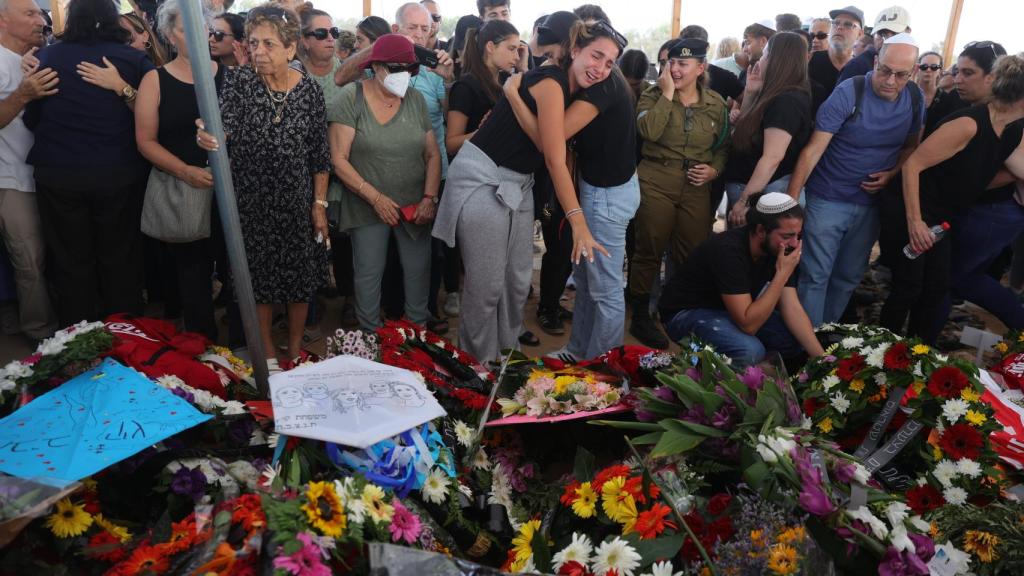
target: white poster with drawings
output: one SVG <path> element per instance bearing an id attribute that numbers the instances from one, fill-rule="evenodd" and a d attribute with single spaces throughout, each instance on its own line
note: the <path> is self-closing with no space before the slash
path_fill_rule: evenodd
<path id="1" fill-rule="evenodd" d="M 272 375 L 269 380 L 276 432 L 286 435 L 327 441 L 358 448 L 364 448 L 446 414 L 416 373 L 352 356 L 339 356 L 317 363 L 305 365 L 289 371 Z"/>

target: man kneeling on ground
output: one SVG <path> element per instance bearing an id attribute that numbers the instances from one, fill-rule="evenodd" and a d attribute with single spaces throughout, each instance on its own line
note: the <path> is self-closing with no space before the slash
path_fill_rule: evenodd
<path id="1" fill-rule="evenodd" d="M 823 350 L 815 336 L 812 325 L 798 298 L 796 289 L 797 269 L 801 254 L 801 236 L 804 220 L 804 211 L 795 200 L 783 193 L 753 194 L 749 199 L 747 226 L 714 235 L 700 245 L 663 290 L 659 305 L 667 334 L 676 342 L 692 334 L 742 366 L 760 362 L 769 350 L 778 351 L 785 360 L 806 353 L 812 356 L 823 355 Z"/>

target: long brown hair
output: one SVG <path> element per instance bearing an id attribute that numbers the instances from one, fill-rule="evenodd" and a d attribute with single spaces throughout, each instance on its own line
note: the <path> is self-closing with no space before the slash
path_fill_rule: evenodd
<path id="1" fill-rule="evenodd" d="M 763 86 L 746 112 L 737 121 L 732 140 L 735 149 L 744 152 L 754 149 L 754 141 L 762 141 L 761 122 L 766 108 L 776 97 L 787 91 L 799 90 L 811 95 L 806 63 L 807 45 L 806 41 L 801 35 L 791 32 L 780 32 L 771 37 L 766 48 L 769 55 L 766 68 L 760 72 L 763 78 Z"/>
<path id="2" fill-rule="evenodd" d="M 589 21 L 577 20 L 570 29 L 567 40 L 562 43 L 563 52 L 557 64 L 564 70 L 568 70 L 573 62 L 572 52 L 574 48 L 584 48 L 599 38 L 607 38 L 613 41 L 620 53 L 615 56 L 616 61 L 625 47 L 621 45 L 611 31 L 610 25 L 603 21 Z"/>
<path id="3" fill-rule="evenodd" d="M 154 32 L 145 18 L 141 17 L 132 11 L 119 16 L 125 19 L 134 30 L 136 34 L 141 34 L 145 32 L 149 38 L 148 44 L 145 50 L 150 59 L 156 67 L 163 66 L 167 59 L 165 50 L 160 40 Z"/>
<path id="4" fill-rule="evenodd" d="M 461 68 L 463 73 L 472 75 L 478 80 L 492 103 L 496 103 L 502 92 L 502 88 L 486 65 L 485 58 L 486 45 L 490 42 L 496 46 L 511 36 L 519 36 L 518 30 L 510 22 L 499 20 L 491 20 L 478 29 L 471 28 L 467 31 L 464 48 L 462 52 Z"/>

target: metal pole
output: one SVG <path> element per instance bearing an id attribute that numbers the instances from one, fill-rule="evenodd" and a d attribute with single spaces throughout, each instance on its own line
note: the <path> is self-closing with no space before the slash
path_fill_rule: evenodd
<path id="1" fill-rule="evenodd" d="M 215 187 L 215 194 L 225 238 L 233 279 L 232 283 L 237 297 L 249 353 L 258 391 L 263 398 L 269 399 L 268 373 L 247 260 L 242 235 L 224 134 L 209 53 L 208 28 L 203 16 L 200 0 L 183 0 L 181 4 L 184 28 L 200 113 L 205 125 L 205 129 L 221 143 L 219 150 L 208 153 Z"/>

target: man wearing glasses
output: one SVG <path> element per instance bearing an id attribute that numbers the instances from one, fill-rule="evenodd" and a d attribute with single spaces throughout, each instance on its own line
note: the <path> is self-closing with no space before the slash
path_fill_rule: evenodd
<path id="1" fill-rule="evenodd" d="M 844 66 L 837 81 L 837 85 L 848 78 L 864 75 L 874 67 L 875 59 L 884 41 L 897 34 L 903 32 L 910 33 L 910 13 L 904 8 L 897 5 L 884 9 L 877 15 L 872 30 L 873 44 Z"/>
<path id="2" fill-rule="evenodd" d="M 806 184 L 806 219 L 799 285 L 800 299 L 814 326 L 839 320 L 853 291 L 860 282 L 868 263 L 868 257 L 879 232 L 878 194 L 899 171 L 902 163 L 917 146 L 925 113 L 920 89 L 909 81 L 917 65 L 918 48 L 910 34 L 900 33 L 886 40 L 877 58 L 875 69 L 863 78 L 853 78 L 841 83 L 821 107 L 816 116 L 816 128 L 808 144 L 801 153 L 791 178 L 788 193 L 796 199 Z"/>
<path id="3" fill-rule="evenodd" d="M 826 98 L 836 85 L 841 69 L 850 61 L 854 45 L 863 33 L 863 12 L 855 6 L 848 6 L 843 8 L 830 11 L 829 15 L 832 19 L 828 49 L 827 51 L 813 53 L 808 63 L 808 74 L 812 84 L 817 83 L 822 89 L 822 93 Z M 815 98 L 815 110 L 820 103 L 819 99 Z"/>

